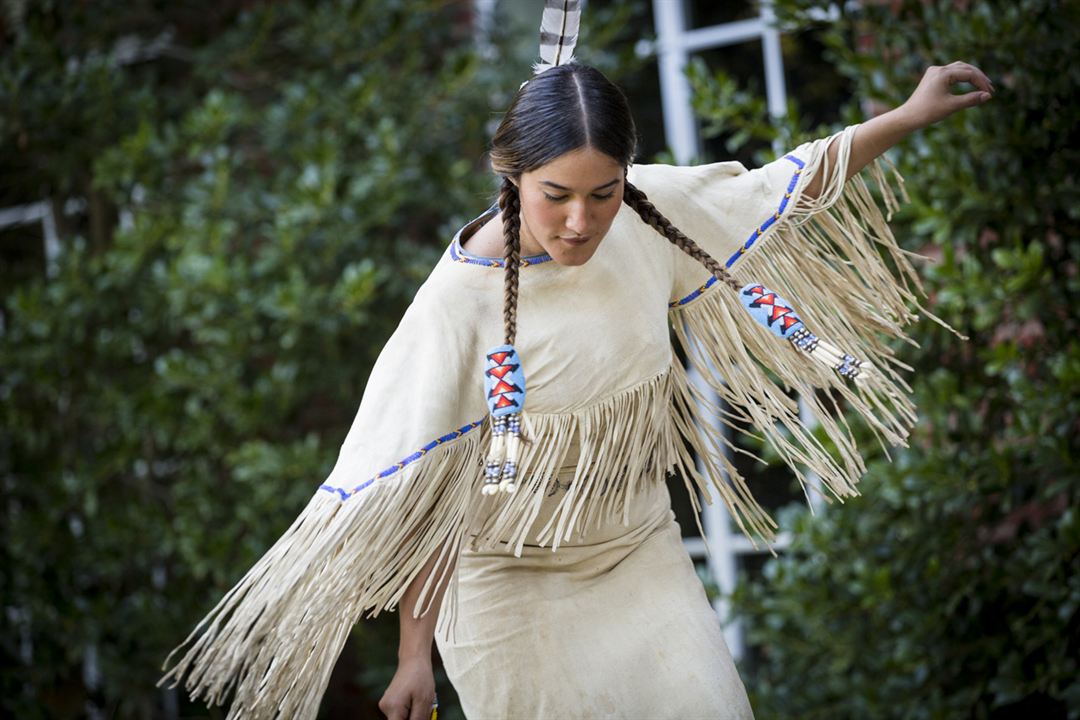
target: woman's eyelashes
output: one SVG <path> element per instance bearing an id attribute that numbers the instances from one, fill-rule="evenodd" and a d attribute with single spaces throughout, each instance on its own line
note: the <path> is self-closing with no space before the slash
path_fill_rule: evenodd
<path id="1" fill-rule="evenodd" d="M 568 195 L 553 196 L 545 192 L 544 196 L 548 201 L 559 202 L 568 198 Z M 598 200 L 606 200 L 612 198 L 615 194 L 614 190 L 605 194 L 592 194 L 592 197 Z"/>

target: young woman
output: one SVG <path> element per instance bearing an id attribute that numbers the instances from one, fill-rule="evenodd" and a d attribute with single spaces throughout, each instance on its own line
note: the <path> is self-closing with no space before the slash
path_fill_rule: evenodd
<path id="1" fill-rule="evenodd" d="M 752 173 L 735 162 L 684 168 L 633 164 L 636 134 L 625 96 L 597 70 L 573 63 L 545 70 L 520 88 L 494 137 L 490 160 L 502 183 L 498 203 L 456 234 L 379 358 L 334 470 L 296 522 L 210 614 L 167 679 L 188 675 L 187 689 L 216 703 L 235 690 L 230 716 L 313 718 L 346 635 L 358 617 L 402 605 L 399 668 L 379 705 L 391 720 L 430 718 L 435 692 L 430 660 L 434 638 L 468 718 L 751 718 L 751 709 L 713 611 L 681 542 L 664 478 L 677 471 L 711 502 L 714 491 L 750 539 L 773 540 L 775 527 L 723 452 L 731 430 L 762 434 L 802 481 L 809 470 L 839 499 L 856 494 L 863 461 L 837 408 L 841 400 L 887 442 L 902 443 L 916 416 L 888 344 L 918 312 L 918 278 L 857 173 L 867 165 L 890 210 L 895 202 L 875 157 L 912 131 L 989 98 L 993 88 L 983 72 L 963 62 L 929 70 L 903 107 L 795 150 Z M 800 393 L 830 441 L 831 452 L 802 424 L 788 388 Z M 977 90 L 952 96 L 949 86 L 962 80 Z"/>

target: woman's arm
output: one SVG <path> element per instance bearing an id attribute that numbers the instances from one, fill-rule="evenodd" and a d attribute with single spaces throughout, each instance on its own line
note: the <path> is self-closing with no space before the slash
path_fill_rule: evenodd
<path id="1" fill-rule="evenodd" d="M 946 66 L 932 66 L 927 69 L 917 88 L 903 105 L 867 121 L 858 126 L 853 137 L 845 179 L 850 178 L 876 158 L 914 131 L 935 123 L 960 110 L 982 104 L 991 98 L 994 90 L 992 82 L 981 70 L 969 64 L 957 61 Z M 819 174 L 804 190 L 804 195 L 816 199 L 826 178 Z M 969 82 L 976 90 L 954 95 L 950 90 L 952 85 L 959 82 Z M 828 148 L 829 160 L 828 167 L 834 169 L 838 144 L 833 143 Z"/>
<path id="2" fill-rule="evenodd" d="M 444 558 L 444 562 L 436 568 L 439 552 L 435 551 L 414 579 L 407 587 L 398 608 L 400 633 L 397 671 L 379 703 L 379 707 L 389 720 L 430 720 L 432 705 L 435 698 L 435 686 L 432 665 L 432 646 L 435 628 L 449 576 L 443 577 L 445 571 L 456 563 L 456 557 Z M 428 611 L 419 618 L 413 617 L 413 609 L 424 585 L 433 573 L 438 586 L 433 593 Z"/>

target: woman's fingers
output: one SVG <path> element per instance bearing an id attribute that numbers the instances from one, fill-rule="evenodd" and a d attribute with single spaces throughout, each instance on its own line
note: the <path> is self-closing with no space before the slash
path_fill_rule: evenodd
<path id="1" fill-rule="evenodd" d="M 958 61 L 949 65 L 944 68 L 947 82 L 950 85 L 960 82 L 967 82 L 982 91 L 992 93 L 994 89 L 991 80 L 979 68 L 964 62 Z"/>
<path id="2" fill-rule="evenodd" d="M 989 100 L 992 96 L 994 88 L 989 78 L 978 68 L 967 63 L 957 61 L 944 68 L 944 76 L 949 87 L 957 83 L 964 82 L 968 83 L 977 89 L 956 95 L 950 94 L 948 100 L 953 106 L 953 111 L 976 106 Z"/>
<path id="3" fill-rule="evenodd" d="M 410 701 L 409 696 L 399 697 L 388 697 L 384 695 L 378 706 L 388 720 L 413 720 L 409 709 L 417 703 Z"/>
<path id="4" fill-rule="evenodd" d="M 905 104 L 920 128 L 935 123 L 958 111 L 984 103 L 991 98 L 994 90 L 992 82 L 980 69 L 968 63 L 959 61 L 943 66 L 932 66 L 927 69 L 917 88 Z M 953 85 L 961 82 L 968 82 L 976 89 L 956 94 L 951 91 Z"/>
<path id="5" fill-rule="evenodd" d="M 408 709 L 403 705 L 384 705 L 379 702 L 379 709 L 382 710 L 382 715 L 387 716 L 387 720 L 408 720 Z"/>
<path id="6" fill-rule="evenodd" d="M 433 701 L 434 699 L 430 697 L 425 698 L 421 698 L 414 696 L 410 712 L 408 716 L 408 720 L 430 720 L 431 716 Z"/>
<path id="7" fill-rule="evenodd" d="M 950 96 L 949 101 L 950 106 L 948 114 L 961 110 L 983 104 L 991 98 L 990 93 L 979 90 L 958 95 Z"/>
<path id="8" fill-rule="evenodd" d="M 430 720 L 434 701 L 434 697 L 427 696 L 419 693 L 406 698 L 398 700 L 389 700 L 385 698 L 379 704 L 379 708 L 386 716 L 387 720 Z"/>
<path id="9" fill-rule="evenodd" d="M 430 720 L 433 702 L 436 696 L 435 684 L 429 659 L 402 660 L 391 682 L 378 704 L 379 708 L 389 720 Z"/>
<path id="10" fill-rule="evenodd" d="M 387 703 L 379 702 L 379 708 L 388 720 L 408 720 L 408 716 L 407 707 L 402 704 L 392 703 Z"/>

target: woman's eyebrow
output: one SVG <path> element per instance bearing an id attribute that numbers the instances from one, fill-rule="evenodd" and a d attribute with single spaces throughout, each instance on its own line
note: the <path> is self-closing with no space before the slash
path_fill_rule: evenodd
<path id="1" fill-rule="evenodd" d="M 542 180 L 540 184 L 549 186 L 556 189 L 564 191 L 572 191 L 572 189 L 555 183 L 550 181 Z M 597 187 L 592 190 L 592 192 L 600 191 L 615 185 L 619 182 L 619 178 L 616 179 Z"/>

